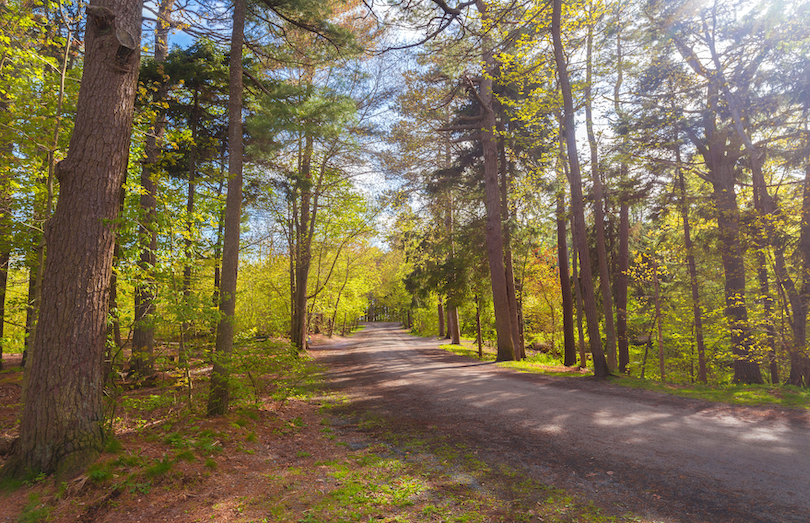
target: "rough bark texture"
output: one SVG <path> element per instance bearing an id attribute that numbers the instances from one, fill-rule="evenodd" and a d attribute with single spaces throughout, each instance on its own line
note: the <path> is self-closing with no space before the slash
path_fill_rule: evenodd
<path id="1" fill-rule="evenodd" d="M 39 320 L 40 329 L 33 346 L 31 369 L 28 386 L 30 400 L 24 404 L 19 437 L 12 456 L 4 468 L 4 474 L 17 476 L 33 472 L 57 473 L 58 480 L 74 476 L 99 455 L 103 445 L 102 414 L 103 366 L 110 281 L 115 234 L 114 226 L 119 207 L 119 194 L 127 164 L 140 51 L 141 2 L 137 0 L 98 0 L 88 7 L 85 66 L 78 101 L 76 121 L 67 157 L 58 166 L 56 175 L 60 183 L 60 198 L 54 215 L 44 229 L 49 251 L 43 271 L 43 297 Z"/>
<path id="2" fill-rule="evenodd" d="M 746 305 L 745 270 L 739 228 L 739 211 L 733 184 L 727 185 L 714 183 L 714 198 L 717 208 L 717 218 L 721 247 L 721 254 L 725 277 L 726 314 L 729 324 L 732 349 L 735 356 L 734 367 L 734 381 L 745 383 L 762 383 L 759 365 L 753 360 L 751 350 L 751 336 Z M 723 166 L 731 171 L 733 166 Z"/>
<path id="3" fill-rule="evenodd" d="M 159 168 L 160 151 L 166 126 L 166 111 L 161 105 L 168 95 L 168 85 L 164 81 L 154 94 L 156 112 L 152 132 L 147 135 L 145 147 L 146 158 L 141 171 L 141 180 L 142 192 L 140 196 L 141 220 L 139 228 L 139 240 L 141 251 L 138 266 L 144 276 L 144 281 L 137 284 L 134 293 L 134 320 L 132 344 L 131 370 L 142 376 L 149 376 L 153 374 L 155 281 L 152 272 L 156 263 L 157 237 L 156 223 L 157 205 L 157 188 L 156 179 Z M 154 60 L 159 64 L 164 63 L 168 54 L 168 37 L 174 0 L 162 0 L 159 5 L 158 18 L 155 36 L 155 53 Z"/>
<path id="4" fill-rule="evenodd" d="M 495 116 L 492 104 L 492 77 L 495 67 L 495 61 L 489 37 L 484 36 L 482 58 L 487 73 L 480 83 L 480 92 L 482 119 L 481 141 L 483 150 L 485 189 L 485 200 L 487 212 L 486 239 L 487 254 L 491 278 L 498 350 L 496 360 L 501 361 L 515 360 L 515 356 L 505 269 L 499 181 L 497 143 L 494 135 L 496 128 Z M 477 0 L 476 7 L 484 19 L 488 18 L 488 9 L 483 0 Z"/>
<path id="5" fill-rule="evenodd" d="M 573 100 L 562 43 L 560 22 L 561 12 L 561 0 L 553 0 L 552 29 L 555 60 L 557 65 L 564 105 L 564 134 L 566 141 L 570 166 L 569 179 L 571 190 L 574 241 L 581 261 L 581 282 L 586 320 L 588 328 L 589 340 L 594 366 L 594 376 L 599 377 L 607 377 L 610 372 L 602 347 L 599 329 L 599 322 L 589 252 L 586 237 L 581 175 L 577 152 L 575 122 Z"/>
<path id="6" fill-rule="evenodd" d="M 230 395 L 229 371 L 233 342 L 240 230 L 241 224 L 243 134 L 242 115 L 242 50 L 246 9 L 245 0 L 235 0 L 234 7 L 229 69 L 229 155 L 229 171 L 224 230 L 222 266 L 220 288 L 220 312 L 221 318 L 218 324 L 212 376 L 207 408 L 208 415 L 223 415 L 228 411 Z"/>

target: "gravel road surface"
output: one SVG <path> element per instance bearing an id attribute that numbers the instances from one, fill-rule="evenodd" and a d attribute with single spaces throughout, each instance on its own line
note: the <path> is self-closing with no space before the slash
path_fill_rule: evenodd
<path id="1" fill-rule="evenodd" d="M 647 391 L 630 390 L 591 379 L 576 379 L 530 375 L 453 355 L 437 348 L 444 341 L 410 336 L 395 323 L 370 323 L 347 343 L 318 346 L 312 352 L 329 368 L 333 384 L 359 408 L 376 410 L 430 430 L 441 431 L 478 449 L 483 459 L 518 466 L 539 481 L 573 490 L 618 512 L 631 511 L 659 522 L 810 522 L 810 417 L 807 412 L 776 408 L 739 407 L 673 397 Z"/>

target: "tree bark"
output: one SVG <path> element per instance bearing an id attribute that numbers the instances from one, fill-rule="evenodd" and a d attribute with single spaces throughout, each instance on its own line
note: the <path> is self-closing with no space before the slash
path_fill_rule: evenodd
<path id="1" fill-rule="evenodd" d="M 505 275 L 509 302 L 513 344 L 515 352 L 515 360 L 521 360 L 525 358 L 525 353 L 520 328 L 520 316 L 514 272 L 513 256 L 511 244 L 511 229 L 509 224 L 510 216 L 508 190 L 510 175 L 510 169 L 507 158 L 504 138 L 502 136 L 498 141 L 500 164 L 501 218 L 503 226 L 504 263 L 506 271 Z M 503 124 L 498 123 L 499 132 L 505 132 Z"/>
<path id="2" fill-rule="evenodd" d="M 487 254 L 490 271 L 497 341 L 497 361 L 508 361 L 515 360 L 515 350 L 513 339 L 504 257 L 504 249 L 501 217 L 497 143 L 494 134 L 496 130 L 496 122 L 493 105 L 492 78 L 496 68 L 490 36 L 483 36 L 482 60 L 485 68 L 485 76 L 480 82 L 480 91 L 479 95 L 482 115 L 481 141 L 483 153 L 483 165 L 485 184 L 485 199 L 487 214 L 486 237 Z M 483 19 L 489 20 L 488 8 L 483 0 L 476 0 L 476 6 Z"/>
<path id="3" fill-rule="evenodd" d="M 593 186 L 593 209 L 594 227 L 596 239 L 596 250 L 603 307 L 605 332 L 607 347 L 607 361 L 610 371 L 617 369 L 617 348 L 610 275 L 605 236 L 605 214 L 603 208 L 605 200 L 600 171 L 596 138 L 593 128 L 591 82 L 592 84 L 592 62 L 593 28 L 589 26 L 587 41 L 586 80 L 584 85 L 585 93 L 586 130 L 588 138 L 591 162 L 591 175 Z"/>
<path id="4" fill-rule="evenodd" d="M 35 401 L 25 401 L 20 427 L 20 434 L 11 457 L 3 469 L 3 475 L 18 476 L 37 472 L 57 473 L 57 481 L 65 480 L 79 473 L 100 454 L 104 443 L 102 402 L 104 357 L 110 279 L 120 190 L 127 166 L 140 53 L 141 2 L 137 0 L 96 0 L 88 8 L 84 67 L 74 129 L 67 157 L 57 165 L 56 176 L 60 183 L 60 197 L 54 215 L 44 228 L 49 252 L 44 266 L 39 331 L 34 342 L 28 389 L 37 392 Z"/>
<path id="5" fill-rule="evenodd" d="M 584 310 L 588 327 L 589 341 L 594 364 L 594 376 L 601 378 L 611 374 L 602 347 L 599 329 L 599 322 L 589 253 L 585 228 L 584 203 L 580 168 L 577 152 L 573 99 L 561 37 L 561 0 L 553 0 L 552 27 L 555 60 L 557 65 L 564 105 L 564 134 L 566 141 L 570 166 L 569 177 L 572 199 L 571 207 L 574 224 L 573 231 L 574 238 L 581 262 L 581 283 L 584 296 Z"/>
<path id="6" fill-rule="evenodd" d="M 312 170 L 311 166 L 314 142 L 312 135 L 307 131 L 305 135 L 305 141 L 299 178 L 297 182 L 300 199 L 299 215 L 296 221 L 295 236 L 296 250 L 295 273 L 294 319 L 292 343 L 300 351 L 306 350 L 307 344 L 307 302 L 308 280 L 311 264 L 311 247 L 313 218 L 311 210 L 312 198 Z"/>
<path id="7" fill-rule="evenodd" d="M 569 270 L 564 194 L 561 189 L 557 194 L 556 214 L 557 226 L 558 265 L 562 300 L 562 307 L 564 342 L 564 366 L 572 366 L 576 364 L 576 343 L 574 331 L 574 309 L 573 296 Z"/>
<path id="8" fill-rule="evenodd" d="M 234 323 L 237 283 L 237 276 L 241 220 L 243 140 L 242 107 L 242 52 L 246 7 L 245 0 L 235 0 L 234 7 L 229 69 L 229 100 L 228 109 L 229 171 L 224 228 L 222 271 L 220 290 L 220 321 L 218 325 L 210 392 L 206 411 L 209 416 L 226 414 L 229 406 L 230 390 L 229 382 L 230 362 L 233 346 Z"/>

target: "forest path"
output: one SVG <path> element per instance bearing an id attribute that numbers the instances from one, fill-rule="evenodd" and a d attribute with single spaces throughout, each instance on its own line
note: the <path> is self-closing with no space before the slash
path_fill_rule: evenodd
<path id="1" fill-rule="evenodd" d="M 766 522 L 810 522 L 810 416 L 808 412 L 774 408 L 740 407 L 679 398 L 652 392 L 627 389 L 591 379 L 572 379 L 527 374 L 469 360 L 439 349 L 440 339 L 411 337 L 395 323 L 369 323 L 347 343 L 313 347 L 313 354 L 328 367 L 333 386 L 350 399 L 356 408 L 375 411 L 445 434 L 474 447 L 485 461 L 519 466 L 537 481 L 582 492 L 585 497 L 651 517 L 657 521 Z"/>

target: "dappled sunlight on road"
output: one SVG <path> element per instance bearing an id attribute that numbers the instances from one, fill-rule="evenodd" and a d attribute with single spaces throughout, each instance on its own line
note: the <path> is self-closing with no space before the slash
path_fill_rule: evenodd
<path id="1" fill-rule="evenodd" d="M 797 424 L 795 420 L 739 415 L 740 410 L 698 401 L 677 399 L 648 391 L 635 391 L 586 379 L 570 379 L 526 374 L 454 355 L 437 348 L 442 339 L 411 337 L 394 324 L 371 324 L 353 338 L 353 345 L 319 352 L 330 364 L 333 382 L 352 387 L 358 401 L 391 404 L 398 414 L 443 421 L 447 430 L 471 426 L 489 438 L 508 437 L 530 450 L 545 448 L 543 460 L 556 453 L 569 454 L 568 448 L 586 453 L 616 472 L 616 480 L 633 481 L 633 477 L 647 477 L 655 481 L 683 483 L 685 477 L 696 483 L 698 490 L 707 486 L 732 492 L 743 499 L 764 499 L 768 502 L 798 507 L 810 514 L 810 433 L 807 421 Z M 577 458 L 569 455 L 564 462 L 576 468 Z"/>

